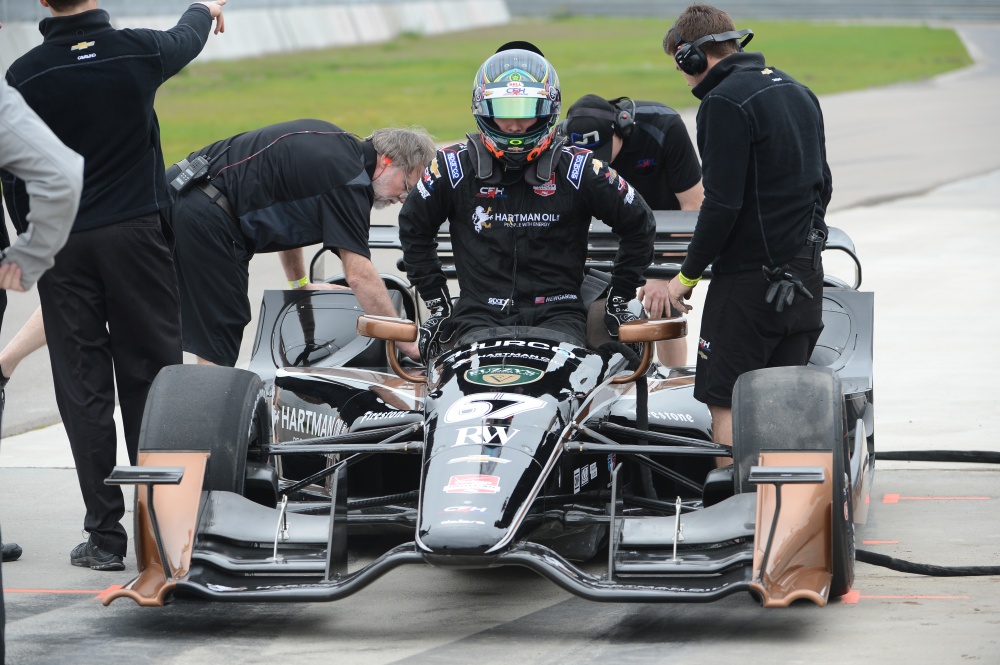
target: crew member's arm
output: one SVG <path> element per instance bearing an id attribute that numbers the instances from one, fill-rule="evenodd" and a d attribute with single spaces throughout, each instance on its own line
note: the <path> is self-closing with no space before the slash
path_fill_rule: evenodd
<path id="1" fill-rule="evenodd" d="M 216 35 L 224 31 L 224 20 L 222 9 L 227 0 L 213 0 L 191 4 L 173 28 L 164 31 L 152 30 L 147 31 L 155 40 L 160 54 L 163 80 L 170 78 L 198 56 L 206 44 L 214 21 Z"/>
<path id="2" fill-rule="evenodd" d="M 46 344 L 41 308 L 37 307 L 27 321 L 0 353 L 0 372 L 5 378 L 9 379 L 20 362 L 26 357 Z M 5 264 L 0 267 L 0 271 L 16 266 L 12 264 Z"/>
<path id="3" fill-rule="evenodd" d="M 0 166 L 24 183 L 29 200 L 26 218 L 28 227 L 5 253 L 2 264 L 14 263 L 20 270 L 20 280 L 16 281 L 9 277 L 13 269 L 7 269 L 11 289 L 21 291 L 29 289 L 45 271 L 53 265 L 55 255 L 67 239 L 77 212 L 82 188 L 84 161 L 78 154 L 66 147 L 28 106 L 17 91 L 0 81 Z"/>
<path id="4" fill-rule="evenodd" d="M 365 313 L 380 316 L 395 317 L 399 316 L 389 297 L 385 284 L 369 258 L 341 249 L 338 251 L 348 283 L 362 307 Z M 400 342 L 395 345 L 402 353 L 415 360 L 419 358 L 416 342 L 406 343 Z"/>
<path id="5" fill-rule="evenodd" d="M 700 179 L 694 186 L 684 191 L 675 193 L 682 211 L 696 211 L 700 210 L 704 197 L 704 189 Z"/>
<path id="6" fill-rule="evenodd" d="M 651 318 L 670 317 L 670 298 L 668 284 L 668 280 L 649 279 L 640 291 L 639 296 L 646 310 Z M 703 187 L 700 180 L 696 185 L 684 191 L 675 193 L 682 210 L 695 211 L 700 209 L 704 195 Z"/>
<path id="7" fill-rule="evenodd" d="M 726 100 L 711 98 L 704 101 L 699 112 L 698 139 L 703 162 L 703 176 L 704 196 L 695 230 L 679 274 L 671 280 L 668 286 L 671 304 L 682 313 L 692 309 L 683 301 L 690 295 L 705 269 L 719 254 L 731 232 L 743 203 L 743 195 L 750 152 L 750 137 L 746 115 L 740 108 Z"/>
<path id="8" fill-rule="evenodd" d="M 322 282 L 315 283 L 311 281 L 305 265 L 303 248 L 297 248 L 278 252 L 278 256 L 290 288 L 294 289 L 319 290 L 340 290 L 348 287 Z"/>

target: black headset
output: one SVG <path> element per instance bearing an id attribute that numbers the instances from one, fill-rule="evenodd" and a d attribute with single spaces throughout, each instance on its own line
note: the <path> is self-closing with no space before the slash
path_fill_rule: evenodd
<path id="1" fill-rule="evenodd" d="M 737 30 L 703 36 L 692 43 L 686 42 L 678 33 L 677 38 L 680 45 L 674 56 L 674 60 L 682 72 L 692 76 L 696 76 L 706 71 L 708 64 L 707 58 L 700 46 L 707 42 L 722 42 L 747 37 L 739 44 L 739 51 L 743 51 L 744 47 L 752 40 L 754 32 L 750 29 Z"/>
<path id="2" fill-rule="evenodd" d="M 613 112 L 599 109 L 585 108 L 579 108 L 572 111 L 573 116 L 588 116 L 612 121 L 614 133 L 623 139 L 629 137 L 633 130 L 636 122 L 635 118 L 636 106 L 634 101 L 628 97 L 620 97 L 606 101 L 615 108 Z M 568 136 L 566 129 L 569 119 L 562 122 L 562 132 Z M 624 107 L 627 101 L 628 108 Z"/>
<path id="3" fill-rule="evenodd" d="M 616 134 L 622 138 L 628 138 L 634 129 L 636 121 L 635 119 L 636 109 L 635 102 L 630 98 L 624 96 L 607 101 L 615 108 L 614 123 L 614 130 Z M 623 105 L 626 101 L 630 107 L 626 109 Z"/>

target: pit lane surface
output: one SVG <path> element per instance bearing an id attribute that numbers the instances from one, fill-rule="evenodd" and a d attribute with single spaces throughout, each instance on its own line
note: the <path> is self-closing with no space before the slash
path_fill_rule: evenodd
<path id="1" fill-rule="evenodd" d="M 123 658 L 138 663 L 302 662 L 313 658 L 352 663 L 427 662 L 712 662 L 735 657 L 755 661 L 772 652 L 789 663 L 812 661 L 901 663 L 1000 662 L 1000 578 L 922 578 L 859 564 L 854 595 L 821 609 L 803 603 L 786 610 L 762 610 L 743 594 L 709 605 L 598 605 L 574 598 L 530 573 L 513 570 L 463 572 L 411 566 L 393 572 L 355 596 L 331 605 L 214 605 L 187 600 L 162 609 L 142 609 L 121 600 L 106 609 L 95 598 L 104 588 L 127 581 L 135 571 L 131 556 L 125 573 L 101 573 L 67 566 L 67 553 L 78 541 L 83 510 L 64 434 L 55 427 L 5 439 L 0 457 L 0 515 L 6 536 L 25 546 L 24 560 L 5 566 L 8 663 L 104 663 Z M 1000 386 L 994 378 L 1000 353 L 995 344 L 1000 276 L 994 250 L 1000 237 L 1000 159 L 994 120 L 1000 115 L 1000 25 L 962 28 L 980 64 L 929 82 L 823 98 L 831 163 L 835 176 L 834 211 L 829 221 L 853 236 L 865 268 L 865 288 L 876 291 L 877 449 L 998 449 Z M 860 534 L 863 549 L 940 565 L 996 565 L 1000 551 L 1000 470 L 954 465 L 878 463 L 869 524 Z M 44 383 L 37 370 L 16 374 L 7 419 L 14 418 L 22 386 Z M 280 271 L 255 262 L 254 289 L 281 283 Z"/>

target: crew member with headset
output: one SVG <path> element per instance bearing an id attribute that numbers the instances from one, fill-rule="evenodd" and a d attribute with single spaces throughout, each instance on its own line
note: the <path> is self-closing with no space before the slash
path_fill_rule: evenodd
<path id="1" fill-rule="evenodd" d="M 700 163 L 681 116 L 673 109 L 661 103 L 649 101 L 634 101 L 626 96 L 609 100 L 589 93 L 576 101 L 570 108 L 560 130 L 570 144 L 591 149 L 598 158 L 607 162 L 638 191 L 652 210 L 699 210 L 703 197 Z M 681 314 L 670 306 L 666 280 L 649 280 L 638 294 L 650 318 L 675 317 Z M 664 366 L 679 366 L 686 364 L 687 354 L 685 338 L 657 342 L 657 356 Z"/>
<path id="2" fill-rule="evenodd" d="M 694 396 L 708 405 L 712 416 L 714 440 L 723 444 L 732 445 L 732 391 L 739 374 L 764 367 L 806 365 L 822 329 L 823 270 L 820 256 L 827 229 L 823 216 L 831 198 L 832 180 L 826 156 L 824 124 L 820 104 L 813 93 L 786 73 L 766 64 L 762 54 L 742 52 L 753 32 L 736 28 L 728 13 L 702 3 L 686 8 L 664 38 L 664 48 L 701 102 L 697 117 L 697 140 L 704 167 L 705 196 L 687 255 L 678 275 L 668 283 L 672 305 L 684 312 L 691 308 L 684 302 L 710 262 L 713 272 L 702 319 Z"/>
<path id="3" fill-rule="evenodd" d="M 480 67 L 473 84 L 472 107 L 479 131 L 464 142 L 440 149 L 400 211 L 399 226 L 407 274 L 431 312 L 418 337 L 423 359 L 435 356 L 441 346 L 475 330 L 503 326 L 532 326 L 556 330 L 563 340 L 582 345 L 586 342 L 587 314 L 581 295 L 591 217 L 606 221 L 621 239 L 603 321 L 613 338 L 620 324 L 636 318 L 627 306 L 643 283 L 642 273 L 652 260 L 655 225 L 651 211 L 633 187 L 589 151 L 564 145 L 555 137 L 561 97 L 557 73 L 532 44 L 514 43 L 503 46 Z M 436 249 L 438 229 L 448 220 L 461 296 L 453 306 Z"/>

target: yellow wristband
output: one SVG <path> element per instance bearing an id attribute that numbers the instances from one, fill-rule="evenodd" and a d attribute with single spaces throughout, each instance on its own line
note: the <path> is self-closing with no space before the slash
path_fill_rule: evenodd
<path id="1" fill-rule="evenodd" d="M 688 287 L 692 287 L 696 286 L 701 279 L 701 277 L 693 279 L 688 278 L 678 271 L 677 276 L 679 281 L 683 286 Z"/>
<path id="2" fill-rule="evenodd" d="M 300 278 L 300 279 L 288 282 L 290 289 L 298 289 L 304 286 L 310 282 L 308 276 L 304 276 Z"/>

